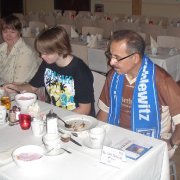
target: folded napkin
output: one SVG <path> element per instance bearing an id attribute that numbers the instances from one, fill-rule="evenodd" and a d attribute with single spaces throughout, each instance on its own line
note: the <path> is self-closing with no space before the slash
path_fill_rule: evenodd
<path id="1" fill-rule="evenodd" d="M 75 38 L 79 37 L 78 33 L 71 27 L 71 38 Z"/>
<path id="2" fill-rule="evenodd" d="M 40 112 L 39 113 L 40 110 L 40 108 L 37 101 L 36 103 L 35 103 L 32 105 L 28 107 L 28 114 L 32 116 L 30 117 L 38 117 Z"/>
<path id="3" fill-rule="evenodd" d="M 154 40 L 152 36 L 150 36 L 151 49 L 156 48 L 158 48 L 158 45 L 156 41 Z"/>
<path id="4" fill-rule="evenodd" d="M 90 41 L 87 46 L 91 48 L 96 48 L 97 46 L 97 35 L 91 35 L 91 37 Z"/>
<path id="5" fill-rule="evenodd" d="M 12 152 L 18 147 L 14 147 L 12 148 L 11 148 L 5 151 L 1 152 L 0 153 L 0 165 L 3 165 L 8 163 L 12 161 L 13 160 L 12 157 Z"/>

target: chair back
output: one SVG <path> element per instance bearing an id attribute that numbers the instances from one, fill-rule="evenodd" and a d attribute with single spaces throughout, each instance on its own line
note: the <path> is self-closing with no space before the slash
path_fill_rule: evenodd
<path id="1" fill-rule="evenodd" d="M 94 103 L 95 109 L 95 113 L 97 114 L 99 110 L 98 105 L 98 101 L 103 87 L 106 79 L 106 76 L 94 71 L 92 71 L 93 77 L 94 77 L 94 81 L 93 85 L 94 89 L 95 105 Z"/>
<path id="2" fill-rule="evenodd" d="M 180 37 L 168 36 L 158 36 L 157 38 L 157 42 L 160 47 L 164 47 L 175 48 L 180 48 Z"/>
<path id="3" fill-rule="evenodd" d="M 58 24 L 58 26 L 62 26 L 66 31 L 71 38 L 71 26 L 74 30 L 76 28 L 72 25 L 66 24 Z"/>
<path id="4" fill-rule="evenodd" d="M 39 28 L 39 32 L 43 31 L 47 26 L 45 23 L 38 21 L 30 21 L 29 24 L 29 26 L 33 32 L 37 29 L 35 28 Z"/>
<path id="5" fill-rule="evenodd" d="M 74 43 L 71 44 L 72 50 L 72 54 L 80 58 L 81 59 L 88 65 L 88 56 L 87 47 L 83 45 L 79 44 L 72 44 Z"/>
<path id="6" fill-rule="evenodd" d="M 102 73 L 106 74 L 110 68 L 108 65 L 107 59 L 104 53 L 104 50 L 102 49 L 88 48 L 88 60 L 89 68 L 92 70 Z"/>
<path id="7" fill-rule="evenodd" d="M 87 35 L 89 33 L 94 35 L 99 34 L 103 34 L 104 30 L 101 28 L 95 27 L 91 27 L 85 26 L 83 27 L 82 28 L 82 33 L 83 35 Z"/>

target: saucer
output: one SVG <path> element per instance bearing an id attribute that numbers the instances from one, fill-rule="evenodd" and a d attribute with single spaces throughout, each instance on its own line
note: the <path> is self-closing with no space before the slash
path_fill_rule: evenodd
<path id="1" fill-rule="evenodd" d="M 102 147 L 96 148 L 93 147 L 89 139 L 89 137 L 88 137 L 84 139 L 83 144 L 87 147 L 91 149 L 102 149 Z M 110 146 L 112 142 L 110 139 L 106 138 L 103 143 L 103 145 L 108 146 Z"/>

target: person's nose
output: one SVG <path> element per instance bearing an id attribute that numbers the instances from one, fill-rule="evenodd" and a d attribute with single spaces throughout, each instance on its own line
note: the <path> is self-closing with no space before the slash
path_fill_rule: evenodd
<path id="1" fill-rule="evenodd" d="M 116 64 L 116 59 L 112 57 L 111 58 L 109 61 L 109 63 L 111 66 Z"/>

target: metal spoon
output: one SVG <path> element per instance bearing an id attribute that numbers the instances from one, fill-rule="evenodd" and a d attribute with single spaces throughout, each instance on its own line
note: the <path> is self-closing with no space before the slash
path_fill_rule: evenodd
<path id="1" fill-rule="evenodd" d="M 58 120 L 62 121 L 65 125 L 66 128 L 71 128 L 73 126 L 70 124 L 66 123 L 63 119 L 58 116 L 57 115 Z"/>

